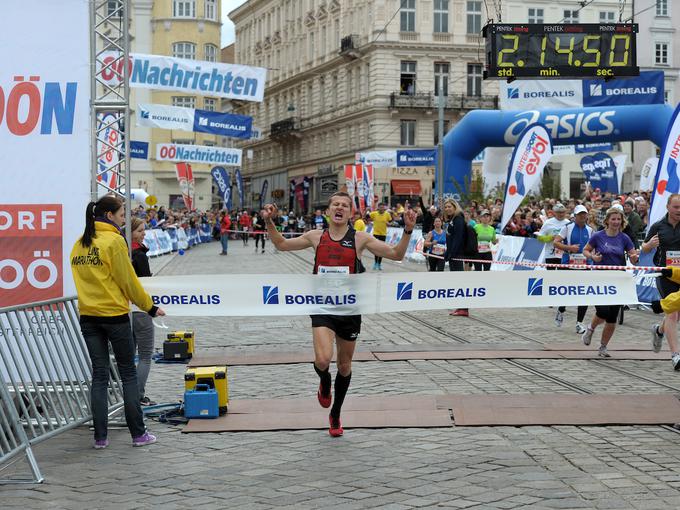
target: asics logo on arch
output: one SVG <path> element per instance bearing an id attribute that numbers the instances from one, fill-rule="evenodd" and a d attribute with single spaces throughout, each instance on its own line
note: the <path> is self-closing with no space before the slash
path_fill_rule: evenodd
<path id="1" fill-rule="evenodd" d="M 275 305 L 279 304 L 279 290 L 278 286 L 263 286 L 263 303 L 266 305 Z"/>
<path id="2" fill-rule="evenodd" d="M 528 283 L 528 289 L 527 291 L 529 296 L 543 296 L 543 278 L 529 278 Z"/>
<path id="3" fill-rule="evenodd" d="M 536 110 L 529 110 L 522 112 L 518 112 L 515 116 L 516 120 L 509 125 L 504 134 L 504 141 L 510 145 L 514 145 L 522 132 L 529 125 L 540 121 L 550 133 L 553 139 L 566 139 L 585 136 L 592 137 L 609 135 L 614 132 L 613 118 L 617 115 L 615 110 L 601 110 L 588 113 L 582 112 L 567 113 L 562 115 L 550 114 Z"/>

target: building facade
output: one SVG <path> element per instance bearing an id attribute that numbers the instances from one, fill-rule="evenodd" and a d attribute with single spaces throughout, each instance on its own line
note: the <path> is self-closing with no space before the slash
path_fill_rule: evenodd
<path id="1" fill-rule="evenodd" d="M 254 125 L 262 129 L 262 139 L 236 143 L 244 149 L 243 173 L 250 179 L 250 192 L 245 203 L 250 206 L 272 200 L 285 207 L 290 203 L 290 182 L 305 179 L 309 184 L 309 207 L 323 206 L 332 192 L 344 186 L 343 164 L 354 163 L 357 152 L 435 147 L 437 140 L 437 99 L 440 93 L 446 97 L 445 129 L 451 128 L 468 110 L 497 107 L 497 83 L 482 81 L 484 52 L 481 30 L 485 19 L 480 2 L 453 0 L 283 0 L 278 2 L 251 0 L 229 14 L 236 28 L 235 57 L 237 63 L 269 68 L 264 103 L 238 104 L 235 111 L 254 117 Z M 421 195 L 428 201 L 433 189 L 434 167 L 403 167 L 375 169 L 375 193 L 379 200 L 395 202 Z M 261 197 L 266 182 L 267 194 Z"/>
<path id="2" fill-rule="evenodd" d="M 162 55 L 212 62 L 220 61 L 220 2 L 216 0 L 170 0 L 161 2 L 149 0 L 130 0 L 131 26 L 131 53 Z M 218 145 L 218 136 L 175 130 L 166 130 L 137 126 L 135 122 L 136 111 L 139 104 L 150 103 L 213 110 L 220 109 L 220 100 L 216 98 L 145 89 L 133 88 L 130 95 L 131 125 L 129 130 L 131 140 L 149 141 L 149 159 L 131 159 L 132 187 L 144 189 L 148 194 L 157 196 L 158 204 L 182 209 L 184 205 L 176 176 L 175 163 L 155 160 L 156 145 L 160 143 L 178 143 L 211 146 Z M 209 164 L 192 164 L 195 181 L 194 207 L 198 209 L 209 209 L 213 206 L 212 181 Z"/>

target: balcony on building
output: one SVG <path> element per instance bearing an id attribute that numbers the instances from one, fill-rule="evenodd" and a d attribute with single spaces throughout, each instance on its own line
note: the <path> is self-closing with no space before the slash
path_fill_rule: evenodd
<path id="1" fill-rule="evenodd" d="M 359 44 L 360 36 L 357 34 L 353 34 L 345 36 L 341 40 L 341 46 L 339 54 L 342 56 L 354 59 L 360 58 L 361 54 L 359 50 Z"/>
<path id="2" fill-rule="evenodd" d="M 301 138 L 300 125 L 300 121 L 298 117 L 291 117 L 271 124 L 270 129 L 270 136 L 272 139 L 282 143 L 293 139 L 297 139 Z"/>
<path id="3" fill-rule="evenodd" d="M 425 109 L 430 110 L 438 108 L 439 102 L 439 98 L 431 92 L 409 92 L 407 88 L 407 91 L 397 91 L 390 94 L 389 108 L 394 109 Z M 498 96 L 457 94 L 445 96 L 445 108 L 455 110 L 498 109 Z"/>

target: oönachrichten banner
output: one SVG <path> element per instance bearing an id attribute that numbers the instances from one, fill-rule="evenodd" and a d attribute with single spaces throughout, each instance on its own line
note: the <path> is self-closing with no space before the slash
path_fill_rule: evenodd
<path id="1" fill-rule="evenodd" d="M 638 303 L 633 274 L 621 271 L 509 271 L 505 272 L 465 273 L 408 273 L 341 275 L 283 274 L 165 276 L 141 279 L 142 285 L 151 295 L 155 304 L 162 307 L 169 315 L 184 316 L 259 316 L 325 314 L 348 315 L 435 309 L 533 307 L 620 304 Z"/>
<path id="2" fill-rule="evenodd" d="M 195 163 L 218 164 L 232 166 L 241 166 L 242 150 L 240 149 L 223 148 L 211 146 L 205 146 L 174 144 L 157 144 L 156 149 L 156 159 L 160 161 L 185 162 Z"/>
<path id="3" fill-rule="evenodd" d="M 185 93 L 260 102 L 263 100 L 266 77 L 266 68 L 182 59 L 165 56 L 138 54 L 130 54 L 130 87 L 184 92 Z M 116 85 L 123 76 L 122 58 L 117 61 L 118 55 L 115 51 L 102 54 L 102 62 L 108 67 L 96 69 L 102 81 L 111 85 Z"/>

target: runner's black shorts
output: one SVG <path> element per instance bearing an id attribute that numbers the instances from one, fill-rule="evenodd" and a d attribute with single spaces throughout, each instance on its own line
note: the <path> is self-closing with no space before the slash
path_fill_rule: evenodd
<path id="1" fill-rule="evenodd" d="M 676 292 L 680 289 L 680 284 L 674 282 L 664 277 L 657 277 L 656 280 L 656 285 L 660 295 L 662 299 L 666 297 L 670 294 Z"/>
<path id="2" fill-rule="evenodd" d="M 617 321 L 621 307 L 621 305 L 595 305 L 596 312 L 596 316 L 604 320 L 609 324 L 615 324 Z"/>
<path id="3" fill-rule="evenodd" d="M 335 332 L 336 336 L 342 339 L 352 341 L 356 340 L 361 331 L 361 315 L 351 315 L 347 316 L 333 315 L 311 315 L 312 323 L 312 327 L 325 327 L 330 329 Z"/>

